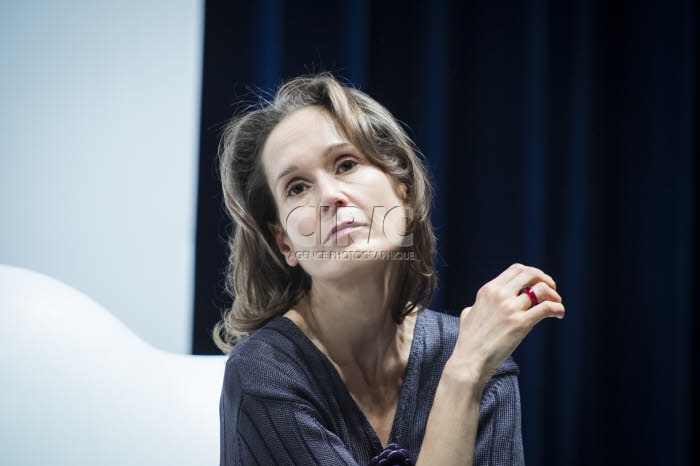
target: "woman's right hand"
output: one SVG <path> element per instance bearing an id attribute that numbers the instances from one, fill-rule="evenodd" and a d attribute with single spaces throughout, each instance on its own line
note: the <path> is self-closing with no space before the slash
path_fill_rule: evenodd
<path id="1" fill-rule="evenodd" d="M 454 367 L 464 376 L 481 387 L 494 375 L 498 367 L 515 349 L 537 323 L 547 317 L 564 318 L 565 310 L 560 296 L 556 291 L 556 285 L 551 277 L 538 269 L 518 264 L 513 264 L 496 278 L 486 284 L 478 291 L 475 303 L 462 311 L 457 342 L 449 362 Z M 540 304 L 533 306 L 530 298 L 527 293 L 518 294 L 526 286 L 531 287 Z"/>

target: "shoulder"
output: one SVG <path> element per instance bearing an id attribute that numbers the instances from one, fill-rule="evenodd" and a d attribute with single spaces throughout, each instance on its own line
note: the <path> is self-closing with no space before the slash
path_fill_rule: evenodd
<path id="1" fill-rule="evenodd" d="M 456 316 L 427 308 L 421 311 L 424 325 L 434 331 L 446 331 L 456 338 L 459 328 L 459 318 Z"/>
<path id="2" fill-rule="evenodd" d="M 310 357 L 293 329 L 294 324 L 282 317 L 276 317 L 243 341 L 234 346 L 227 360 L 224 375 L 224 392 L 252 395 L 268 398 L 284 399 L 295 393 L 305 392 L 308 385 Z"/>

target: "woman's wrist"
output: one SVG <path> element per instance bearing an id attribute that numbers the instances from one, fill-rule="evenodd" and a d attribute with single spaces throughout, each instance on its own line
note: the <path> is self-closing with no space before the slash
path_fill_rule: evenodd
<path id="1" fill-rule="evenodd" d="M 479 400 L 480 400 L 486 381 L 483 376 L 482 371 L 473 362 L 453 354 L 448 360 L 443 370 L 443 377 L 447 379 L 451 383 L 472 394 Z"/>

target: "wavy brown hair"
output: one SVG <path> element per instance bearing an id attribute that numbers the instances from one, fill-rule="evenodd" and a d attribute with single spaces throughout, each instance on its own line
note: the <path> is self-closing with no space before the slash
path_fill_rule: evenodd
<path id="1" fill-rule="evenodd" d="M 406 202 L 413 210 L 413 217 L 408 224 L 408 229 L 413 235 L 413 245 L 408 247 L 407 252 L 413 252 L 414 259 L 401 261 L 399 286 L 390 310 L 394 322 L 398 324 L 415 309 L 427 307 L 437 286 L 437 280 L 434 268 L 435 239 L 430 218 L 433 191 L 422 156 L 402 127 L 387 109 L 361 91 L 342 84 L 328 72 L 289 80 L 278 89 L 272 101 L 233 119 L 225 126 L 219 148 L 219 168 L 226 210 L 235 225 L 229 240 L 229 261 L 226 273 L 226 290 L 233 298 L 233 303 L 213 329 L 213 339 L 222 352 L 229 353 L 233 346 L 261 327 L 272 318 L 285 313 L 307 296 L 311 286 L 311 278 L 300 266 L 290 267 L 277 247 L 268 223 L 279 224 L 277 208 L 266 179 L 261 160 L 261 153 L 268 137 L 277 124 L 292 113 L 310 106 L 320 106 L 330 113 L 339 129 L 358 150 L 387 174 L 395 189 L 402 185 L 406 188 Z"/>

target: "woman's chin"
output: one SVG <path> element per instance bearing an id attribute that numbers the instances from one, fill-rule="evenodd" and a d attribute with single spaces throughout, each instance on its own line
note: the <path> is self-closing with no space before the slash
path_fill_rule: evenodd
<path id="1" fill-rule="evenodd" d="M 392 257 L 398 255 L 394 247 L 386 250 L 379 249 L 361 248 L 353 244 L 345 247 L 325 248 L 321 250 L 305 252 L 299 256 L 301 266 L 313 278 L 324 280 L 333 280 L 346 279 L 358 272 L 366 273 L 372 270 L 384 270 L 390 265 Z"/>

